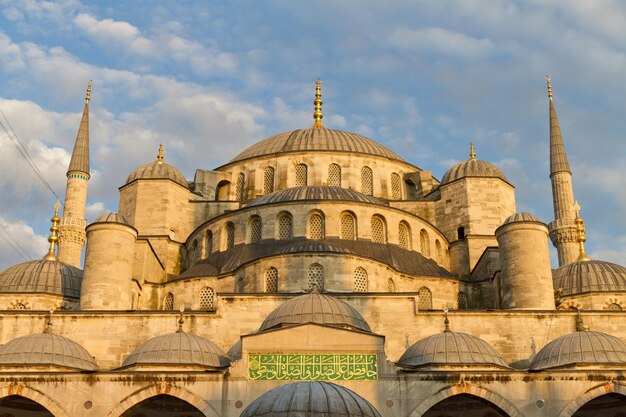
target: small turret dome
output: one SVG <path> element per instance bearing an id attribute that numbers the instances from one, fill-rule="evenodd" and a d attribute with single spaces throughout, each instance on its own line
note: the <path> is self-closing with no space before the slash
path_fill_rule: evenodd
<path id="1" fill-rule="evenodd" d="M 444 185 L 459 179 L 469 177 L 486 177 L 499 178 L 506 182 L 509 182 L 507 178 L 498 167 L 486 161 L 474 159 L 470 159 L 455 165 L 445 173 L 441 181 L 440 185 Z"/>
<path id="2" fill-rule="evenodd" d="M 295 382 L 280 386 L 269 391 L 252 402 L 242 413 L 240 417 L 279 417 L 302 416 L 333 417 L 380 417 L 379 412 L 367 401 L 349 389 L 329 382 Z"/>
<path id="3" fill-rule="evenodd" d="M 349 328 L 367 332 L 372 332 L 368 324 L 356 309 L 345 302 L 328 295 L 321 294 L 314 290 L 310 293 L 296 297 L 284 303 L 269 314 L 260 327 L 260 331 L 294 325 L 309 323 L 314 323 L 327 325 L 335 327 Z"/>
<path id="4" fill-rule="evenodd" d="M 607 292 L 626 291 L 626 268 L 620 265 L 604 261 L 592 260 L 587 261 L 579 261 L 568 264 L 552 271 L 554 286 L 555 290 L 560 291 L 561 296 L 591 292 Z"/>
<path id="5" fill-rule="evenodd" d="M 502 224 L 503 225 L 511 223 L 520 222 L 541 222 L 537 217 L 530 213 L 524 212 L 518 212 L 506 218 Z"/>
<path id="6" fill-rule="evenodd" d="M 552 341 L 542 348 L 533 359 L 530 365 L 530 370 L 540 370 L 564 367 L 578 365 L 626 365 L 626 344 L 620 339 L 611 335 L 604 333 L 592 331 L 578 331 L 564 335 Z"/>
<path id="7" fill-rule="evenodd" d="M 176 168 L 168 164 L 163 161 L 163 147 L 160 145 L 158 157 L 156 161 L 151 163 L 145 164 L 134 170 L 128 177 L 126 183 L 127 184 L 139 179 L 169 179 L 188 189 L 188 185 L 187 181 L 181 172 Z"/>
<path id="8" fill-rule="evenodd" d="M 25 367 L 54 366 L 78 370 L 91 371 L 99 370 L 93 358 L 86 349 L 81 346 L 77 343 L 65 337 L 55 334 L 47 332 L 48 333 L 34 334 L 20 337 L 10 341 L 0 348 L 0 365 L 7 367 Z"/>
<path id="9" fill-rule="evenodd" d="M 223 351 L 212 342 L 202 337 L 181 331 L 173 333 L 154 337 L 140 345 L 127 357 L 122 366 L 126 367 L 142 365 L 147 366 L 155 365 L 164 366 L 198 366 L 208 368 L 222 368 L 230 366 L 230 361 Z"/>
<path id="10" fill-rule="evenodd" d="M 5 293 L 41 293 L 52 294 L 76 298 L 80 298 L 80 291 L 83 274 L 83 271 L 75 267 L 56 260 L 34 260 L 17 264 L 10 267 L 0 273 L 0 292 Z"/>
<path id="11" fill-rule="evenodd" d="M 129 222 L 122 216 L 115 212 L 109 212 L 101 215 L 96 218 L 93 223 L 119 223 L 129 225 Z"/>

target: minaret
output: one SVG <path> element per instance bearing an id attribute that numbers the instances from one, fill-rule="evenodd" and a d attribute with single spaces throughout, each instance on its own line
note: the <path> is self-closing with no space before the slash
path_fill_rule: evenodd
<path id="1" fill-rule="evenodd" d="M 575 213 L 572 180 L 572 175 L 569 165 L 553 101 L 550 77 L 546 77 L 548 90 L 550 127 L 550 176 L 552 187 L 553 201 L 555 220 L 549 224 L 550 237 L 558 253 L 559 267 L 576 261 L 578 257 L 577 230 L 574 221 L 576 217 Z"/>
<path id="2" fill-rule="evenodd" d="M 83 113 L 67 173 L 67 180 L 64 209 L 59 228 L 58 259 L 67 264 L 80 268 L 81 256 L 82 249 L 86 241 L 85 227 L 88 225 L 85 219 L 86 198 L 88 183 L 90 178 L 89 157 L 89 104 L 91 89 L 91 80 L 88 85 Z"/>

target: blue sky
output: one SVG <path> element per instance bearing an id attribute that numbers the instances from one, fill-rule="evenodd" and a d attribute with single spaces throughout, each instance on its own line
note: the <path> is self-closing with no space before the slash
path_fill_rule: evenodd
<path id="1" fill-rule="evenodd" d="M 210 169 L 219 166 L 256 141 L 281 131 L 309 126 L 312 122 L 314 79 L 323 79 L 325 125 L 366 135 L 404 156 L 408 161 L 440 178 L 451 165 L 468 157 L 468 142 L 475 142 L 478 156 L 499 166 L 516 187 L 518 211 L 531 211 L 547 223 L 553 218 L 548 167 L 548 108 L 545 75 L 552 75 L 555 102 L 574 177 L 574 190 L 588 228 L 588 251 L 595 258 L 626 264 L 626 155 L 624 101 L 626 94 L 626 5 L 617 1 L 366 1 L 269 2 L 165 1 L 103 2 L 15 0 L 0 0 L 0 107 L 46 177 L 60 195 L 64 195 L 65 173 L 80 117 L 87 81 L 94 80 L 91 107 L 92 178 L 88 197 L 88 220 L 107 210 L 117 210 L 118 188 L 133 169 L 155 159 L 159 142 L 164 144 L 166 161 L 178 167 L 191 180 L 196 168 Z M 34 203 L 26 197 L 14 205 L 0 204 L 7 227 L 36 258 L 44 254 L 52 201 Z M 0 267 L 21 260 L 0 240 Z M 21 174 L 5 165 L 2 183 Z"/>

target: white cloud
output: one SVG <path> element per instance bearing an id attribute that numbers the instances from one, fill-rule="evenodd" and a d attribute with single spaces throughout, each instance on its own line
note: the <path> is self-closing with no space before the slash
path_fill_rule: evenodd
<path id="1" fill-rule="evenodd" d="M 478 59 L 483 58 L 494 49 L 494 45 L 492 41 L 484 38 L 480 39 L 458 32 L 451 31 L 437 27 L 429 27 L 427 28 L 415 30 L 407 28 L 398 28 L 393 31 L 389 37 L 391 45 L 408 50 L 422 51 L 447 55 L 464 58 Z"/>
<path id="2" fill-rule="evenodd" d="M 3 230 L 0 240 L 0 271 L 9 266 L 26 260 L 39 259 L 47 253 L 48 246 L 47 237 L 38 234 L 29 226 L 20 221 L 14 222 L 9 222 L 0 216 L 0 226 Z M 25 251 L 25 259 L 21 257 Z M 17 246 L 17 251 L 13 248 Z"/>

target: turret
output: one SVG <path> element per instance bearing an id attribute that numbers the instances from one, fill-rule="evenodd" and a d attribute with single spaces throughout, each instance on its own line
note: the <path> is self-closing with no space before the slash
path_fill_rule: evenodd
<path id="1" fill-rule="evenodd" d="M 553 244 L 557 249 L 559 264 L 561 266 L 574 262 L 578 256 L 578 248 L 576 228 L 574 222 L 575 216 L 572 177 L 564 145 L 552 96 L 552 89 L 549 76 L 547 78 L 549 105 L 550 133 L 550 176 L 552 187 L 553 201 L 555 220 L 549 224 L 550 236 Z"/>
<path id="2" fill-rule="evenodd" d="M 67 173 L 67 179 L 64 210 L 59 229 L 58 252 L 58 259 L 63 262 L 76 267 L 80 267 L 82 249 L 86 241 L 86 234 L 85 229 L 88 223 L 85 219 L 86 197 L 90 176 L 89 155 L 89 104 L 91 88 L 91 82 L 89 82 L 86 95 L 83 113 Z"/>

